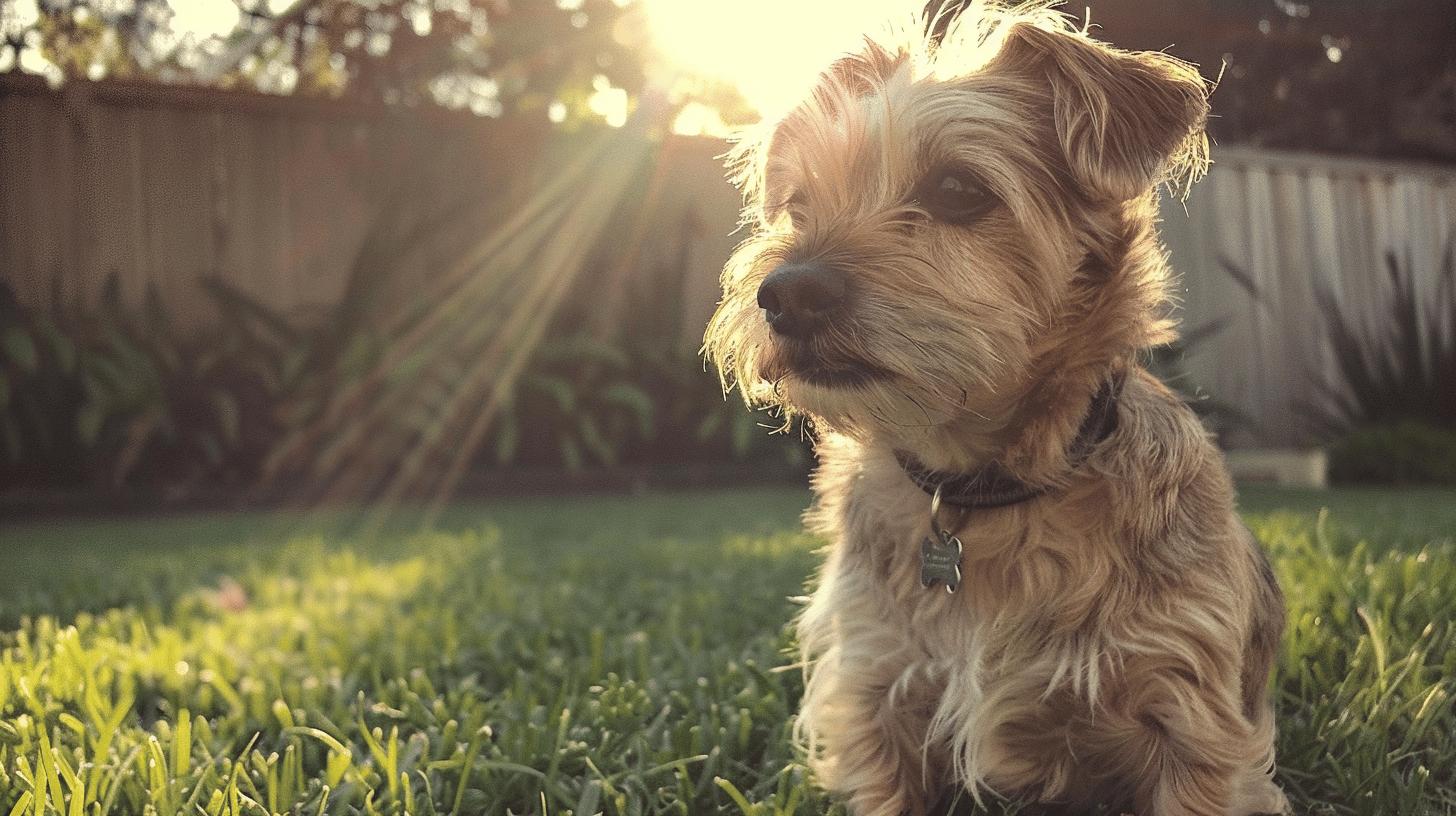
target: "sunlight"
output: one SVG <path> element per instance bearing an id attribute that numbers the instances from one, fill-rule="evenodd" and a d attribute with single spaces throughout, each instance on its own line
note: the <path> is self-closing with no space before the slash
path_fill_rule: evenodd
<path id="1" fill-rule="evenodd" d="M 179 36 L 191 36 L 199 40 L 215 37 L 226 38 L 238 28 L 243 16 L 238 5 L 232 0 L 171 0 L 169 6 L 171 11 L 170 26 L 173 32 Z M 298 0 L 267 0 L 262 5 L 260 11 L 274 17 L 287 13 Z"/>
<path id="2" fill-rule="evenodd" d="M 710 0 L 642 0 L 653 41 L 662 58 L 674 69 L 686 75 L 727 82 L 735 86 L 764 118 L 776 118 L 788 109 L 827 64 L 840 55 L 857 49 L 865 32 L 878 30 L 886 21 L 920 11 L 925 3 L 912 0 L 742 0 L 730 6 Z"/>
<path id="3" fill-rule="evenodd" d="M 187 2 L 171 2 L 172 17 L 171 24 L 175 32 L 181 35 L 191 34 L 199 38 L 229 35 L 237 26 L 240 19 L 239 7 L 229 0 L 187 0 Z"/>

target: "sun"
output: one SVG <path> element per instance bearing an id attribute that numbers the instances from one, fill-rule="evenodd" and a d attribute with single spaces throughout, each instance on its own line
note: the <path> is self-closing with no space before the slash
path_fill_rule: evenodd
<path id="1" fill-rule="evenodd" d="M 666 66 L 687 75 L 730 83 L 763 118 L 773 119 L 787 111 L 833 58 L 857 50 L 865 34 L 882 28 L 886 22 L 924 9 L 924 0 L 741 0 L 729 4 L 715 0 L 642 0 L 653 45 Z"/>

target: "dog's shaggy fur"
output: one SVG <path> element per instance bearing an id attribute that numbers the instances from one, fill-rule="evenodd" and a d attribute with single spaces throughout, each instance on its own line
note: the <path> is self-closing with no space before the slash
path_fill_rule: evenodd
<path id="1" fill-rule="evenodd" d="M 1235 514 L 1233 491 L 1217 451 L 1189 408 L 1137 365 L 1139 352 L 1171 339 L 1166 258 L 1155 232 L 1156 186 L 1191 182 L 1206 162 L 1207 85 L 1192 67 L 1160 53 L 1126 53 L 1098 43 L 1044 7 L 1012 9 L 986 3 L 958 15 L 941 39 L 926 37 L 919 22 L 834 64 L 802 105 L 739 151 L 750 230 L 723 275 L 724 296 L 707 332 L 706 351 L 751 401 L 806 414 L 818 433 L 817 500 L 809 521 L 832 541 L 818 585 L 798 624 L 808 680 L 799 721 L 817 777 L 862 816 L 921 815 L 948 786 L 1007 795 L 1076 813 L 1103 804 L 1153 816 L 1281 813 L 1288 805 L 1272 778 L 1274 726 L 1265 686 L 1282 627 L 1282 598 L 1266 562 Z M 991 461 L 1048 493 L 1011 507 L 971 511 L 962 526 L 964 583 L 956 595 L 919 585 L 920 543 L 929 530 L 928 499 L 896 462 L 900 451 L 937 470 L 970 471 Z M 756 299 L 764 278 L 782 265 L 807 263 L 835 270 L 848 286 L 844 307 L 810 337 L 786 337 L 770 328 Z M 1095 392 L 1121 373 L 1117 429 L 1080 464 L 1068 455 Z M 946 224 L 922 196 L 948 175 L 984 188 L 985 210 Z"/>

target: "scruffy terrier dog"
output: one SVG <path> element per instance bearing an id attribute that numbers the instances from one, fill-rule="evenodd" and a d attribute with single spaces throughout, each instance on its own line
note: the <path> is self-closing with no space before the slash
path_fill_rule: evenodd
<path id="1" fill-rule="evenodd" d="M 1104 806 L 1148 816 L 1281 813 L 1288 803 L 1272 779 L 1274 725 L 1265 687 L 1282 628 L 1282 598 L 1266 561 L 1236 515 L 1231 484 L 1218 452 L 1189 408 L 1138 365 L 1139 353 L 1174 337 L 1168 310 L 1169 269 L 1155 230 L 1157 186 L 1190 182 L 1206 165 L 1207 84 L 1192 67 L 1161 53 L 1128 53 L 1097 42 L 1045 7 L 1015 9 L 985 3 L 960 14 L 940 38 L 914 33 L 876 40 L 830 67 L 807 100 L 739 153 L 751 233 L 724 270 L 724 297 L 708 329 L 705 351 L 753 403 L 778 405 L 811 419 L 820 459 L 810 523 L 832 540 L 818 585 L 798 624 L 808 679 L 799 722 L 816 776 L 859 816 L 924 815 L 947 790 L 990 791 L 1058 812 L 1087 813 Z"/>

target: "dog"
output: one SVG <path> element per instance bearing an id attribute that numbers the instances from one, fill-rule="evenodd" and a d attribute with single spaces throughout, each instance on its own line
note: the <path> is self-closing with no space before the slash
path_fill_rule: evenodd
<path id="1" fill-rule="evenodd" d="M 1209 85 L 1193 67 L 1166 54 L 1127 52 L 1099 42 L 1047 5 L 1012 7 L 984 1 L 947 19 L 914 22 L 833 63 L 797 107 L 732 153 L 749 233 L 724 268 L 722 298 L 706 332 L 704 352 L 752 404 L 776 406 L 813 427 L 817 459 L 809 526 L 829 539 L 826 561 L 796 626 L 806 672 L 797 728 L 814 776 L 859 816 L 925 815 L 949 791 L 1009 798 L 1046 812 L 1087 813 L 1103 806 L 1147 816 L 1286 813 L 1288 802 L 1273 778 L 1275 725 L 1266 687 L 1283 627 L 1283 600 L 1267 560 L 1236 515 L 1234 490 L 1219 453 L 1191 408 L 1139 365 L 1147 350 L 1174 339 L 1168 262 L 1155 226 L 1159 190 L 1183 191 L 1206 168 Z"/>

